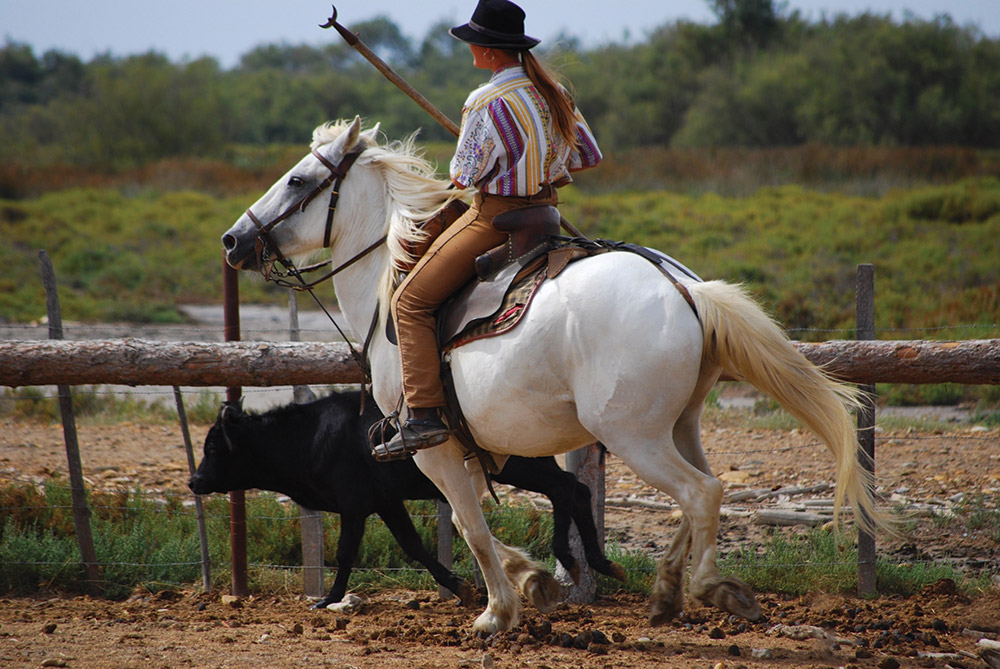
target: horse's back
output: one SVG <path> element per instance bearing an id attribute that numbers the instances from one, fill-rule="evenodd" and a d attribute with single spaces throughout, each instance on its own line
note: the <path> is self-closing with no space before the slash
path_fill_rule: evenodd
<path id="1" fill-rule="evenodd" d="M 521 324 L 505 335 L 472 342 L 452 352 L 453 373 L 466 415 L 486 442 L 513 454 L 536 455 L 569 450 L 593 440 L 583 422 L 629 420 L 680 414 L 697 382 L 701 362 L 702 332 L 692 308 L 663 274 L 650 262 L 634 254 L 616 251 L 573 263 L 554 279 L 543 282 Z"/>

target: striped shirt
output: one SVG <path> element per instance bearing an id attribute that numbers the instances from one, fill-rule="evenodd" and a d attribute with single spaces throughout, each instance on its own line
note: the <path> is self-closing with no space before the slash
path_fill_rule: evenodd
<path id="1" fill-rule="evenodd" d="M 535 194 L 546 184 L 563 184 L 570 180 L 569 171 L 592 167 L 603 158 L 591 131 L 579 110 L 575 110 L 579 148 L 573 150 L 556 130 L 548 105 L 526 74 L 523 66 L 517 65 L 496 72 L 487 83 L 471 93 L 463 108 L 461 129 L 456 152 L 450 164 L 450 176 L 461 185 L 494 195 L 527 197 Z"/>

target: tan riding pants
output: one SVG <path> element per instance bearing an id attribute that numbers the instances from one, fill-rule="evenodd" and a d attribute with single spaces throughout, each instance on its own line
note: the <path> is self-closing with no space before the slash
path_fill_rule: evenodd
<path id="1" fill-rule="evenodd" d="M 396 290 L 392 299 L 391 310 L 395 323 L 402 364 L 403 395 L 409 408 L 444 407 L 445 397 L 440 376 L 440 363 L 435 328 L 435 313 L 442 303 L 475 276 L 475 258 L 506 241 L 506 234 L 495 230 L 490 222 L 496 215 L 514 209 L 535 205 L 556 205 L 557 199 L 554 187 L 546 186 L 538 194 L 528 197 L 505 197 L 477 194 L 470 209 L 438 237 Z"/>

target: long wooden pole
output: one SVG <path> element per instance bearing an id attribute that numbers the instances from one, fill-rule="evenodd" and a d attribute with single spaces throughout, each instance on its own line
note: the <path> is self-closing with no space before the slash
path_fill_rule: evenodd
<path id="1" fill-rule="evenodd" d="M 303 384 L 321 385 L 361 383 L 361 373 L 346 344 L 335 342 L 273 342 L 251 341 L 209 342 L 175 342 L 128 339 L 120 340 L 60 340 L 0 341 L 0 386 L 18 387 L 50 385 L 145 385 L 213 387 L 236 385 L 261 387 Z M 791 342 L 812 363 L 823 366 L 830 375 L 850 383 L 947 383 L 1000 385 L 1000 339 L 951 341 L 893 340 L 834 340 L 816 343 Z"/>
<path id="2" fill-rule="evenodd" d="M 200 495 L 194 495 L 194 499 L 199 536 L 201 556 L 203 587 L 206 592 L 211 591 L 210 559 L 206 523 L 202 501 Z M 193 444 L 191 438 L 187 416 L 180 387 L 175 385 L 173 389 L 174 397 L 186 453 L 189 475 L 193 476 L 196 471 Z"/>
<path id="3" fill-rule="evenodd" d="M 391 82 L 412 99 L 457 138 L 459 134 L 459 127 L 449 118 L 399 75 L 364 43 L 358 36 L 337 22 L 337 9 L 333 5 L 332 14 L 327 23 L 320 26 L 325 29 L 333 27 L 351 47 L 355 49 Z"/>
<path id="4" fill-rule="evenodd" d="M 303 557 L 303 580 L 304 592 L 307 597 L 322 597 L 324 593 L 324 536 L 322 511 L 300 506 L 301 541 Z M 298 315 L 297 291 L 288 289 L 289 341 L 298 342 L 301 338 Z M 315 400 L 316 396 L 308 385 L 299 384 L 293 387 L 293 402 L 298 403 L 305 403 Z"/>

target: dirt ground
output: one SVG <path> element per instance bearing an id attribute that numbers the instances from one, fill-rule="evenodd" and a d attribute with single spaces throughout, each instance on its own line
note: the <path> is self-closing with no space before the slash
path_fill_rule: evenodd
<path id="1" fill-rule="evenodd" d="M 806 597 L 760 596 L 765 621 L 750 624 L 688 600 L 685 614 L 670 624 L 652 629 L 646 621 L 647 604 L 643 597 L 618 592 L 587 605 L 563 604 L 546 616 L 526 607 L 520 627 L 484 640 L 470 633 L 478 609 L 466 609 L 429 591 L 388 591 L 369 596 L 357 612 L 312 611 L 303 597 L 264 595 L 229 603 L 220 592 L 138 593 L 124 602 L 50 593 L 36 598 L 0 598 L 0 666 L 9 667 L 263 667 L 637 667 L 991 667 L 976 642 L 1000 635 L 1000 587 L 965 595 L 946 579 L 909 598 L 884 597 L 874 600 L 818 593 Z M 963 422 L 942 431 L 878 430 L 878 486 L 883 499 L 914 511 L 913 531 L 897 539 L 879 539 L 879 554 L 900 561 L 946 561 L 970 573 L 994 575 L 1000 571 L 1000 546 L 984 532 L 933 521 L 932 514 L 946 513 L 967 496 L 982 494 L 995 501 L 1000 493 L 1000 433 Z M 712 465 L 728 487 L 719 535 L 721 552 L 758 542 L 772 529 L 760 524 L 755 515 L 764 509 L 785 508 L 829 495 L 821 485 L 832 483 L 832 460 L 812 436 L 795 430 L 747 428 L 746 411 L 719 411 L 707 418 L 703 438 Z M 78 427 L 85 475 L 90 485 L 100 488 L 140 484 L 147 490 L 183 490 L 188 473 L 179 427 L 121 424 Z M 659 554 L 667 544 L 679 516 L 669 499 L 644 486 L 614 457 L 608 457 L 606 524 L 609 541 Z M 0 426 L 0 479 L 41 480 L 67 468 L 61 426 L 3 422 Z M 536 503 L 532 494 L 507 490 L 502 493 L 524 503 Z M 197 452 L 208 426 L 191 426 Z M 770 491 L 821 486 L 806 495 Z"/>

